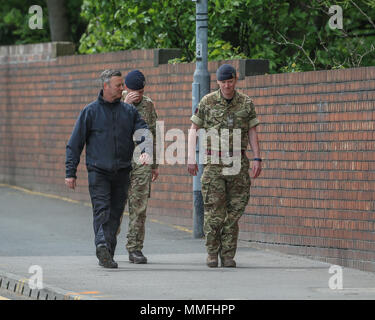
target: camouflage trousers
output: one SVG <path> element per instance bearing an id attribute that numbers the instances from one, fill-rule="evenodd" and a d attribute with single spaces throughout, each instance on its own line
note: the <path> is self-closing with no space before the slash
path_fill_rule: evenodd
<path id="1" fill-rule="evenodd" d="M 238 222 L 244 211 L 249 200 L 251 183 L 249 175 L 249 162 L 246 156 L 241 161 L 241 169 L 239 173 L 235 175 L 224 175 L 222 171 L 223 166 L 218 164 L 206 164 L 201 178 L 204 207 L 204 231 L 206 239 L 206 246 L 208 254 L 214 254 L 218 253 L 222 258 L 234 258 L 236 252 L 239 230 Z"/>
<path id="2" fill-rule="evenodd" d="M 129 223 L 127 238 L 128 239 L 126 247 L 129 252 L 134 251 L 142 250 L 145 236 L 145 224 L 148 199 L 150 196 L 152 172 L 152 169 L 150 165 L 142 165 L 132 164 L 133 168 L 130 174 L 130 184 L 128 194 Z"/>

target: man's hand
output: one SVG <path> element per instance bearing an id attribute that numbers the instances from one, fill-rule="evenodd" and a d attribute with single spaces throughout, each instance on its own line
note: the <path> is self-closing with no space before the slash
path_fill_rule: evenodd
<path id="1" fill-rule="evenodd" d="M 197 175 L 198 171 L 198 166 L 195 162 L 195 164 L 188 164 L 188 171 L 190 175 L 195 176 Z"/>
<path id="2" fill-rule="evenodd" d="M 254 179 L 256 179 L 260 174 L 262 170 L 261 163 L 260 161 L 254 160 L 253 163 L 252 172 L 252 176 L 250 176 Z"/>
<path id="3" fill-rule="evenodd" d="M 144 165 L 147 164 L 151 164 L 151 160 L 150 156 L 146 153 L 142 153 L 140 156 L 139 160 L 140 164 Z"/>
<path id="4" fill-rule="evenodd" d="M 198 166 L 196 162 L 196 152 L 195 154 L 196 149 L 197 135 L 197 130 L 199 130 L 199 127 L 194 123 L 192 123 L 190 128 L 188 132 L 188 166 L 187 168 L 190 175 L 195 176 L 196 176 L 199 170 L 198 171 Z"/>
<path id="5" fill-rule="evenodd" d="M 159 174 L 158 169 L 152 169 L 152 182 L 153 182 L 157 179 Z"/>
<path id="6" fill-rule="evenodd" d="M 76 178 L 65 178 L 65 185 L 69 188 L 74 190 L 76 186 Z"/>
<path id="7" fill-rule="evenodd" d="M 252 151 L 255 158 L 260 158 L 260 152 L 258 138 L 256 127 L 252 127 L 249 131 L 249 139 Z M 262 169 L 261 162 L 257 160 L 253 160 L 252 174 L 252 178 L 255 179 L 260 175 Z"/>
<path id="8" fill-rule="evenodd" d="M 124 102 L 129 104 L 138 103 L 141 97 L 139 93 L 134 91 L 127 93 L 127 91 L 125 91 L 123 92 Z"/>

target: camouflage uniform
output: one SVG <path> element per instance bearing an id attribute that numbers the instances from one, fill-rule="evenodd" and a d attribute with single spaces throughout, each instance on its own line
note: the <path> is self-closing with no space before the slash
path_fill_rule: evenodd
<path id="1" fill-rule="evenodd" d="M 236 252 L 239 229 L 238 222 L 244 212 L 250 196 L 249 162 L 245 152 L 249 143 L 248 135 L 249 129 L 258 125 L 259 121 L 256 117 L 255 109 L 251 99 L 246 95 L 236 91 L 230 104 L 222 97 L 220 89 L 203 97 L 197 108 L 196 113 L 191 117 L 191 121 L 199 127 L 207 131 L 211 128 L 217 129 L 220 138 L 220 130 L 229 128 L 229 138 L 230 146 L 233 139 L 233 129 L 241 129 L 241 154 L 238 150 L 238 156 L 241 156 L 241 168 L 239 173 L 232 175 L 224 175 L 222 169 L 231 165 L 225 164 L 221 161 L 217 164 L 210 163 L 214 152 L 220 152 L 220 147 L 213 145 L 211 139 L 207 139 L 207 151 L 206 162 L 201 179 L 202 185 L 202 193 L 204 205 L 204 231 L 206 239 L 207 254 L 220 254 L 221 258 L 233 259 Z"/>
<path id="2" fill-rule="evenodd" d="M 158 166 L 155 162 L 151 165 L 146 165 L 136 164 L 132 159 L 132 170 L 130 174 L 130 185 L 128 193 L 129 221 L 129 225 L 127 237 L 128 241 L 126 247 L 129 252 L 142 250 L 145 234 L 145 224 L 148 199 L 150 197 L 151 187 L 152 169 L 156 169 Z M 142 118 L 147 124 L 153 136 L 153 147 L 154 159 L 156 159 L 156 125 L 157 115 L 152 100 L 146 96 L 144 96 L 141 102 L 137 104 L 133 104 L 137 109 Z"/>

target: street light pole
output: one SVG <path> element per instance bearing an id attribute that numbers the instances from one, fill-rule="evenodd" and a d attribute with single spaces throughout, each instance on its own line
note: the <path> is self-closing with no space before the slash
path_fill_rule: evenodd
<path id="1" fill-rule="evenodd" d="M 196 67 L 193 80 L 192 89 L 192 113 L 194 114 L 198 104 L 202 97 L 210 92 L 210 76 L 207 65 L 208 63 L 207 33 L 208 27 L 208 7 L 207 0 L 193 0 L 196 4 Z M 203 231 L 204 215 L 203 200 L 201 190 L 201 184 L 200 180 L 203 169 L 203 165 L 199 163 L 199 138 L 196 149 L 196 158 L 199 170 L 196 176 L 193 177 L 193 202 L 194 206 L 193 217 L 193 234 L 194 238 L 202 238 L 204 235 Z"/>

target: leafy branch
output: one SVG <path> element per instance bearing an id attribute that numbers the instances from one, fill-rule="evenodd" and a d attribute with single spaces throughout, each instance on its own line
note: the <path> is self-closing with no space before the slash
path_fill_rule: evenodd
<path id="1" fill-rule="evenodd" d="M 294 42 L 289 41 L 289 40 L 279 32 L 277 30 L 277 32 L 284 42 L 279 42 L 275 40 L 273 40 L 273 42 L 279 45 L 292 46 L 297 47 L 304 55 L 308 60 L 311 65 L 312 65 L 314 71 L 316 68 L 315 63 L 316 59 L 312 60 L 310 56 L 304 48 L 305 38 L 305 34 L 303 37 L 302 44 L 300 45 Z"/>

